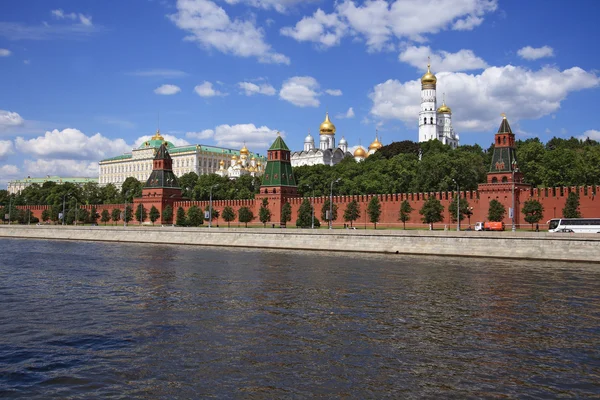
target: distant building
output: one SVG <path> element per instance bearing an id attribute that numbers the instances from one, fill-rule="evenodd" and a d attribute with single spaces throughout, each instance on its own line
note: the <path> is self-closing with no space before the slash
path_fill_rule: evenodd
<path id="1" fill-rule="evenodd" d="M 239 158 L 235 155 L 233 155 L 230 161 L 230 165 L 226 168 L 224 159 L 219 162 L 219 169 L 216 174 L 223 177 L 228 177 L 231 179 L 235 179 L 245 175 L 249 175 L 254 177 L 263 175 L 264 167 L 262 161 L 255 156 L 251 156 L 249 151 L 245 145 L 239 152 L 240 154 Z"/>
<path id="2" fill-rule="evenodd" d="M 8 190 L 9 194 L 18 194 L 27 187 L 33 184 L 43 185 L 46 182 L 54 182 L 58 184 L 69 183 L 80 185 L 87 183 L 98 183 L 98 178 L 76 177 L 70 177 L 48 176 L 44 178 L 32 178 L 28 176 L 27 178 L 20 180 L 14 180 L 9 182 L 7 190 Z"/>
<path id="3" fill-rule="evenodd" d="M 186 173 L 193 172 L 199 175 L 217 173 L 220 168 L 220 163 L 229 164 L 234 157 L 239 158 L 240 151 L 232 149 L 203 145 L 175 146 L 163 138 L 158 130 L 152 138 L 130 153 L 102 160 L 99 163 L 99 185 L 104 186 L 111 183 L 120 188 L 123 182 L 129 177 L 133 177 L 142 182 L 146 181 L 151 174 L 154 156 L 162 144 L 166 145 L 173 162 L 172 168 L 176 176 L 181 176 Z M 264 163 L 267 158 L 248 152 L 246 157 L 254 158 L 256 162 Z"/>

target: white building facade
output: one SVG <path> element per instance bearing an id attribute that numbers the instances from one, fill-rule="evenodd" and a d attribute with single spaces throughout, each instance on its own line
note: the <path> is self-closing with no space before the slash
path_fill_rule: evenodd
<path id="1" fill-rule="evenodd" d="M 233 155 L 227 168 L 225 166 L 226 164 L 224 160 L 219 160 L 219 169 L 215 172 L 220 176 L 235 179 L 245 175 L 249 175 L 255 177 L 263 175 L 265 163 L 263 163 L 264 159 L 259 159 L 255 156 L 250 154 L 250 153 L 245 144 L 244 146 L 239 152 L 239 158 L 237 155 Z"/>
<path id="2" fill-rule="evenodd" d="M 428 64 L 428 69 L 421 79 L 422 88 L 421 91 L 421 106 L 419 114 L 419 142 L 424 142 L 435 139 L 454 148 L 458 147 L 459 143 L 459 135 L 453 130 L 452 123 L 452 114 L 451 110 L 445 103 L 445 98 L 441 107 L 437 108 L 437 96 L 436 92 L 437 78 L 430 70 L 430 64 Z"/>
<path id="3" fill-rule="evenodd" d="M 148 179 L 152 171 L 153 160 L 156 150 L 165 142 L 173 162 L 173 171 L 177 177 L 193 171 L 199 175 L 217 173 L 220 168 L 220 162 L 229 164 L 234 156 L 239 157 L 241 151 L 205 145 L 175 146 L 170 142 L 166 142 L 158 130 L 151 139 L 145 142 L 138 148 L 129 153 L 99 161 L 99 185 L 104 186 L 111 183 L 120 188 L 123 182 L 129 177 L 133 177 L 142 182 Z M 248 153 L 249 156 L 264 164 L 266 158 L 256 154 Z"/>

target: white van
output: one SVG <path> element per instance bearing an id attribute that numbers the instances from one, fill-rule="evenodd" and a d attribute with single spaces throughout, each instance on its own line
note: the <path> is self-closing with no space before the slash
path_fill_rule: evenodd
<path id="1" fill-rule="evenodd" d="M 483 231 L 484 229 L 484 222 L 476 222 L 475 227 L 475 231 Z"/>

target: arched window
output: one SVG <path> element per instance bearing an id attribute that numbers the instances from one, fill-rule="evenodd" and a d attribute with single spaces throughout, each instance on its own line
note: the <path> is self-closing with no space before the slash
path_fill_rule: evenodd
<path id="1" fill-rule="evenodd" d="M 427 124 L 427 120 L 428 119 L 424 118 L 424 124 Z"/>
<path id="2" fill-rule="evenodd" d="M 506 137 L 503 137 L 503 143 L 506 144 Z"/>
<path id="3" fill-rule="evenodd" d="M 492 183 L 498 183 L 498 181 L 497 177 L 493 177 L 492 179 Z"/>
<path id="4" fill-rule="evenodd" d="M 430 120 L 430 124 L 433 124 L 433 117 L 431 117 Z"/>
<path id="5" fill-rule="evenodd" d="M 503 177 L 502 178 L 502 182 L 504 183 L 508 182 L 508 178 L 505 176 Z"/>
<path id="6" fill-rule="evenodd" d="M 500 143 L 501 145 L 501 139 L 499 136 L 497 141 L 499 145 Z"/>
<path id="7" fill-rule="evenodd" d="M 277 191 L 274 187 L 273 192 L 274 195 L 275 193 L 276 195 Z"/>

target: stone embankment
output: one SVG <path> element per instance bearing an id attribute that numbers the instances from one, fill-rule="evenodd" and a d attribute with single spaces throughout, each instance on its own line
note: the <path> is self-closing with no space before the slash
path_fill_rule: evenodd
<path id="1" fill-rule="evenodd" d="M 43 239 L 145 243 L 256 248 L 332 251 L 367 253 L 383 253 L 421 255 L 481 257 L 517 259 L 578 261 L 600 263 L 600 234 L 572 234 L 537 232 L 412 231 L 378 230 L 332 230 L 288 229 L 216 228 L 146 227 L 83 227 L 2 225 L 0 229 L 0 237 Z"/>

